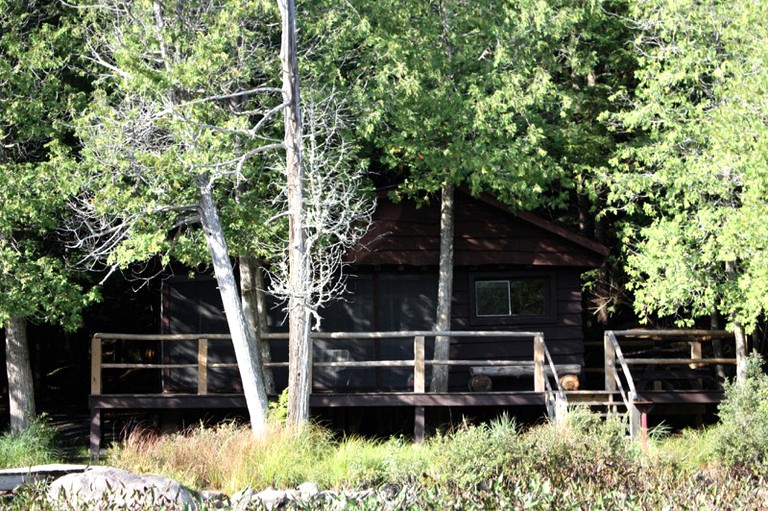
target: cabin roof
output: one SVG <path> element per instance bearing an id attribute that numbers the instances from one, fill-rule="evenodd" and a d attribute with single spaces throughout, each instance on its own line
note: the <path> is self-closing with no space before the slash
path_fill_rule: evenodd
<path id="1" fill-rule="evenodd" d="M 473 197 L 464 190 L 457 189 L 455 199 L 454 265 L 460 266 L 498 265 L 561 266 L 592 268 L 599 266 L 609 252 L 608 248 L 531 213 L 512 210 L 489 195 Z M 439 260 L 440 222 L 439 201 L 419 205 L 414 201 L 393 202 L 387 198 L 381 198 L 378 202 L 371 227 L 360 243 L 347 253 L 349 262 L 356 265 L 385 265 L 436 266 Z"/>

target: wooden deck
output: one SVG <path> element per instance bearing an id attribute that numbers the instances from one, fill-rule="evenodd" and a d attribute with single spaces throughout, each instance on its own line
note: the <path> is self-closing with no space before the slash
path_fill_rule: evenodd
<path id="1" fill-rule="evenodd" d="M 407 407 L 414 409 L 414 436 L 418 442 L 424 438 L 425 422 L 425 407 L 476 407 L 547 406 L 547 396 L 545 392 L 527 391 L 515 392 L 487 392 L 483 393 L 469 392 L 434 393 L 392 392 L 370 393 L 319 393 L 310 395 L 310 407 L 315 408 Z M 130 410 L 246 410 L 245 397 L 241 394 L 111 394 L 109 395 L 92 395 L 88 401 L 91 411 L 90 434 L 90 449 L 93 460 L 98 458 L 101 440 L 101 420 L 103 411 Z"/>
<path id="2" fill-rule="evenodd" d="M 610 413 L 619 413 L 620 408 L 628 416 L 631 435 L 637 435 L 655 405 L 697 406 L 718 403 L 723 399 L 722 378 L 724 367 L 735 366 L 735 359 L 723 356 L 720 348 L 712 349 L 714 342 L 732 337 L 728 332 L 696 331 L 633 331 L 606 332 L 604 343 L 604 363 L 605 385 L 602 389 L 565 392 L 560 384 L 558 371 L 569 366 L 555 364 L 540 332 L 387 332 L 314 334 L 312 338 L 324 341 L 366 339 L 412 339 L 414 358 L 406 360 L 348 360 L 315 362 L 314 367 L 385 369 L 406 367 L 413 369 L 413 386 L 409 390 L 380 392 L 360 391 L 343 392 L 314 390 L 310 397 L 310 406 L 314 408 L 369 407 L 405 407 L 414 409 L 414 436 L 417 441 L 424 438 L 425 409 L 432 407 L 498 407 L 531 406 L 544 407 L 551 418 L 555 418 L 571 403 L 586 403 L 592 407 L 601 406 Z M 114 334 L 95 334 L 92 345 L 92 369 L 90 446 L 92 457 L 97 458 L 100 446 L 102 412 L 113 410 L 151 410 L 174 409 L 205 410 L 245 410 L 245 400 L 242 394 L 209 392 L 207 375 L 210 369 L 237 365 L 209 363 L 207 356 L 208 343 L 229 340 L 227 335 L 193 336 L 189 335 L 153 336 Z M 425 359 L 425 338 L 443 335 L 469 337 L 506 337 L 517 342 L 531 342 L 532 360 L 465 360 L 437 361 Z M 181 367 L 197 371 L 197 392 L 179 393 L 106 394 L 102 392 L 102 371 L 107 370 L 164 370 Z M 432 393 L 426 391 L 427 366 L 441 365 L 474 369 L 480 373 L 533 376 L 532 388 L 502 392 L 458 392 Z M 131 363 L 103 360 L 102 343 L 121 340 L 155 343 L 162 342 L 192 341 L 197 343 L 197 362 L 193 364 Z M 633 351 L 623 352 L 619 339 L 626 340 Z M 285 341 L 286 335 L 270 334 L 269 339 Z M 285 367 L 285 363 L 266 364 L 270 367 Z"/>
<path id="3" fill-rule="evenodd" d="M 325 342 L 373 339 L 381 341 L 410 339 L 413 347 L 413 358 L 404 360 L 361 360 L 315 361 L 313 368 L 366 368 L 371 370 L 393 368 L 411 368 L 413 372 L 412 388 L 404 391 L 371 392 L 367 391 L 325 392 L 315 389 L 310 397 L 310 406 L 314 408 L 365 407 L 406 407 L 414 409 L 414 436 L 419 442 L 424 436 L 425 407 L 481 407 L 536 406 L 545 407 L 551 416 L 555 414 L 554 402 L 563 396 L 555 364 L 540 332 L 512 332 L 508 331 L 462 332 L 411 331 L 406 332 L 328 333 L 313 334 L 313 341 L 321 340 Z M 236 364 L 211 363 L 207 355 L 210 342 L 229 341 L 228 335 L 154 335 L 96 334 L 92 341 L 92 369 L 90 405 L 91 413 L 90 436 L 91 456 L 97 459 L 101 441 L 102 412 L 113 410 L 161 410 L 166 409 L 215 410 L 236 410 L 247 408 L 243 394 L 210 392 L 208 385 L 209 370 L 225 367 L 236 367 Z M 504 368 L 516 368 L 520 374 L 532 376 L 532 389 L 503 392 L 456 392 L 434 393 L 426 391 L 427 367 L 436 365 L 471 368 L 485 367 Z M 436 336 L 501 338 L 530 343 L 531 360 L 482 359 L 438 361 L 425 359 L 425 339 Z M 195 370 L 197 375 L 196 392 L 186 393 L 159 392 L 135 394 L 103 392 L 103 370 L 156 370 L 164 371 L 169 369 Z M 116 360 L 104 360 L 104 345 L 122 341 L 154 343 L 163 342 L 195 342 L 197 346 L 196 364 L 131 362 Z M 269 334 L 268 339 L 285 342 L 286 334 Z M 264 364 L 272 368 L 286 366 L 284 362 Z"/>

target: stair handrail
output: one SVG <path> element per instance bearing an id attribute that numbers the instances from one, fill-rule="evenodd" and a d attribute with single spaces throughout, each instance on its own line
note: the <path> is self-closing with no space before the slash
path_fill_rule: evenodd
<path id="1" fill-rule="evenodd" d="M 562 387 L 556 367 L 544 339 L 543 334 L 536 342 L 540 342 L 540 346 L 555 382 L 557 388 L 556 392 L 547 377 L 544 377 L 544 384 L 545 386 L 547 409 L 549 416 L 558 422 L 564 418 L 564 413 L 567 409 L 567 397 Z"/>
<path id="2" fill-rule="evenodd" d="M 613 391 L 618 390 L 622 398 L 623 403 L 629 415 L 629 428 L 630 434 L 634 439 L 639 429 L 640 414 L 635 404 L 638 395 L 634 380 L 628 365 L 621 349 L 614 331 L 609 330 L 605 332 L 605 347 L 606 391 Z M 616 369 L 616 361 L 618 361 L 627 383 L 628 390 L 625 390 L 618 372 Z M 610 377 L 612 381 L 608 381 Z"/>

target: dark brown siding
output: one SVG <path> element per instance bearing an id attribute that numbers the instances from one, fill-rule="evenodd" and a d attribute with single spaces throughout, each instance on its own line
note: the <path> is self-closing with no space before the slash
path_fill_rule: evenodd
<path id="1" fill-rule="evenodd" d="M 501 270 L 492 267 L 462 268 L 455 269 L 454 282 L 453 313 L 452 329 L 457 330 L 501 330 L 540 331 L 544 333 L 546 344 L 556 364 L 573 363 L 583 364 L 583 355 L 582 308 L 580 286 L 580 270 L 573 268 L 560 268 L 548 269 L 530 268 L 523 271 L 512 268 Z M 555 313 L 551 321 L 537 323 L 519 322 L 512 324 L 487 324 L 478 325 L 471 315 L 470 291 L 471 275 L 481 277 L 485 275 L 503 276 L 505 271 L 514 275 L 551 276 L 554 280 L 555 295 L 551 298 Z M 455 359 L 495 359 L 532 360 L 533 348 L 531 341 L 511 341 L 507 339 L 480 339 L 460 338 L 453 341 L 451 352 L 451 357 Z M 455 387 L 465 387 L 469 372 L 465 370 L 453 369 L 450 383 Z"/>
<path id="2" fill-rule="evenodd" d="M 603 255 L 590 248 L 593 244 L 553 226 L 549 229 L 542 228 L 547 223 L 530 215 L 517 215 L 457 191 L 456 221 L 454 246 L 456 266 L 464 266 L 497 264 L 551 266 L 594 267 L 600 264 Z M 394 265 L 427 266 L 437 265 L 439 252 L 439 209 L 436 203 L 418 207 L 412 201 L 395 204 L 383 199 L 377 207 L 372 228 L 358 248 L 350 253 L 349 259 L 359 265 Z"/>

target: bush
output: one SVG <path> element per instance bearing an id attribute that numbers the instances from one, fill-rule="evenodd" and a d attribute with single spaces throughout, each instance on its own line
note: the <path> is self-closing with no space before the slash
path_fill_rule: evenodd
<path id="1" fill-rule="evenodd" d="M 0 436 L 0 468 L 15 468 L 43 464 L 54 463 L 61 460 L 56 445 L 56 430 L 50 423 L 48 417 L 43 414 L 32 421 L 28 428 L 20 433 L 6 433 Z"/>
<path id="2" fill-rule="evenodd" d="M 449 435 L 436 437 L 430 440 L 427 447 L 433 460 L 427 474 L 431 480 L 440 483 L 449 483 L 461 486 L 474 482 L 494 480 L 515 457 L 520 442 L 516 423 L 507 416 L 503 417 L 488 424 L 470 425 L 465 424 Z"/>
<path id="3" fill-rule="evenodd" d="M 720 423 L 715 428 L 714 456 L 730 466 L 755 467 L 768 465 L 768 377 L 762 369 L 763 361 L 759 356 L 749 356 L 747 363 L 747 380 L 742 383 L 731 382 L 726 384 L 726 398 L 719 406 Z"/>

